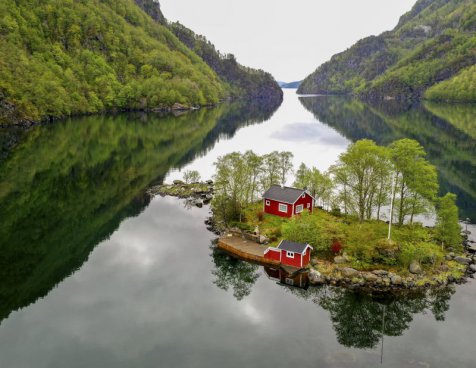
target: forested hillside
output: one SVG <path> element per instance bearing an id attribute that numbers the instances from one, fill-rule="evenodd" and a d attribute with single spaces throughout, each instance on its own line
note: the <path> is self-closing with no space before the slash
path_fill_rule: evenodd
<path id="1" fill-rule="evenodd" d="M 229 87 L 230 97 L 239 98 L 274 100 L 282 100 L 282 91 L 279 85 L 274 79 L 272 75 L 266 72 L 246 67 L 238 63 L 233 54 L 224 54 L 217 50 L 213 44 L 202 35 L 198 35 L 183 25 L 178 22 L 171 23 L 167 21 L 161 12 L 158 0 L 135 0 L 136 3 L 153 18 L 167 27 L 191 50 L 203 59 L 218 75 L 223 82 Z"/>
<path id="2" fill-rule="evenodd" d="M 192 105 L 214 103 L 224 96 L 225 88 L 216 75 L 201 59 L 182 44 L 167 28 L 156 22 L 130 0 L 99 0 L 77 1 L 55 0 L 5 0 L 0 3 L 0 96 L 3 109 L 2 120 L 16 119 L 37 120 L 51 116 L 59 117 L 75 113 L 91 113 L 105 110 L 128 108 L 154 108 L 179 103 Z"/>
<path id="3" fill-rule="evenodd" d="M 371 99 L 428 99 L 469 102 L 476 101 L 475 65 L 476 61 L 476 3 L 472 0 L 418 0 L 411 11 L 402 16 L 398 24 L 393 31 L 363 39 L 347 50 L 332 57 L 330 61 L 322 65 L 312 74 L 305 79 L 299 89 L 298 93 L 352 94 Z"/>
<path id="4" fill-rule="evenodd" d="M 218 75 L 207 63 L 214 64 L 203 55 L 199 56 L 174 35 L 162 14 L 157 1 L 149 0 L 2 0 L 0 7 L 0 125 L 36 121 L 72 115 L 107 111 L 137 109 L 166 109 L 177 103 L 188 106 L 214 104 L 227 97 L 268 97 L 268 92 L 276 96 L 274 79 L 268 74 L 242 67 L 233 60 L 220 59 L 224 72 Z"/>
<path id="5" fill-rule="evenodd" d="M 196 34 L 188 28 L 177 22 L 169 24 L 170 30 L 187 46 L 201 57 L 218 75 L 221 79 L 231 87 L 232 96 L 237 97 L 245 97 L 253 99 L 281 99 L 283 94 L 281 89 L 270 73 L 246 67 L 238 63 L 233 54 L 222 54 L 216 49 L 214 45 L 203 36 Z"/>

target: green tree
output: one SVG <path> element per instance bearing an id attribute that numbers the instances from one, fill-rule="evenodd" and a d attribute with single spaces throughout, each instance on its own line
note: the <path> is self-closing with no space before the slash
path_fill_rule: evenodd
<path id="1" fill-rule="evenodd" d="M 263 156 L 263 170 L 261 179 L 261 183 L 264 190 L 265 190 L 273 185 L 278 184 L 282 181 L 280 166 L 281 162 L 280 161 L 279 152 L 275 151 L 270 153 Z"/>
<path id="2" fill-rule="evenodd" d="M 310 169 L 303 163 L 301 163 L 298 169 L 295 174 L 295 180 L 293 184 L 294 187 L 299 188 L 309 188 L 309 173 Z"/>
<path id="3" fill-rule="evenodd" d="M 222 217 L 225 222 L 236 220 L 241 221 L 242 209 L 245 204 L 246 198 L 246 187 L 247 175 L 245 162 L 242 155 L 238 152 L 234 152 L 220 157 L 214 164 L 216 168 L 216 172 L 214 176 L 214 184 L 215 194 L 212 205 Z"/>
<path id="4" fill-rule="evenodd" d="M 183 175 L 183 179 L 187 184 L 199 182 L 201 179 L 201 177 L 198 171 L 194 170 L 186 170 Z"/>
<path id="5" fill-rule="evenodd" d="M 439 241 L 441 241 L 442 245 L 460 248 L 462 243 L 461 232 L 461 228 L 459 224 L 458 209 L 456 205 L 456 194 L 448 193 L 443 197 L 438 199 L 436 209 L 437 216 L 436 225 L 436 235 Z"/>
<path id="6" fill-rule="evenodd" d="M 389 173 L 388 153 L 386 148 L 378 146 L 372 140 L 361 140 L 349 146 L 346 152 L 340 155 L 337 165 L 338 170 L 334 169 L 334 173 L 339 174 L 339 170 L 346 173 L 345 178 L 345 183 L 339 183 L 349 188 L 349 193 L 355 206 L 356 213 L 360 221 L 371 218 L 375 198 L 380 183 Z M 339 181 L 340 176 L 336 175 Z"/>
<path id="7" fill-rule="evenodd" d="M 281 178 L 281 185 L 285 185 L 287 180 L 287 176 L 293 171 L 293 164 L 292 160 L 294 156 L 291 152 L 285 151 L 283 152 L 279 152 L 277 156 L 278 156 L 279 164 L 279 171 Z"/>
<path id="8" fill-rule="evenodd" d="M 352 198 L 349 194 L 350 180 L 350 174 L 348 168 L 343 165 L 332 165 L 329 170 L 333 178 L 334 184 L 339 190 L 333 198 L 333 207 L 338 208 L 341 204 L 344 209 L 344 215 L 346 215 L 353 211 L 354 205 L 352 202 Z"/>
<path id="9" fill-rule="evenodd" d="M 251 151 L 247 151 L 244 155 L 245 165 L 246 163 L 247 173 L 248 179 L 246 183 L 246 202 L 249 203 L 255 200 L 258 193 L 259 185 L 259 178 L 263 171 L 263 158 Z"/>
<path id="10" fill-rule="evenodd" d="M 398 211 L 398 224 L 403 225 L 406 217 L 410 215 L 412 221 L 415 215 L 426 211 L 436 196 L 439 187 L 437 179 L 437 175 L 436 168 L 425 159 L 426 153 L 423 148 L 417 141 L 410 139 L 403 139 L 393 142 L 390 146 L 390 153 L 395 172 L 395 183 L 394 198 L 396 207 Z"/>

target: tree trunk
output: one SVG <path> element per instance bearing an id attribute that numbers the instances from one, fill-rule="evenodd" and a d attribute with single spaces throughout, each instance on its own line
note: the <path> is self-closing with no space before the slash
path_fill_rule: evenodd
<path id="1" fill-rule="evenodd" d="M 410 223 L 413 224 L 413 221 L 415 210 L 417 198 L 416 199 L 417 195 L 415 194 L 414 193 L 413 200 L 412 209 Z"/>
<path id="2" fill-rule="evenodd" d="M 405 184 L 402 177 L 402 185 L 400 194 L 400 198 L 399 215 L 399 225 L 402 226 L 404 221 L 404 214 L 403 210 L 404 206 L 404 194 Z"/>
<path id="3" fill-rule="evenodd" d="M 393 191 L 392 189 L 393 195 L 391 201 L 392 201 L 391 208 L 390 218 L 389 221 L 393 223 L 393 216 L 394 206 L 396 194 L 396 190 L 398 178 L 398 172 L 395 177 L 395 183 L 393 183 Z"/>
<path id="4" fill-rule="evenodd" d="M 381 181 L 380 185 L 378 197 L 377 217 L 377 221 L 380 220 L 380 212 L 382 201 L 383 181 L 382 183 Z"/>

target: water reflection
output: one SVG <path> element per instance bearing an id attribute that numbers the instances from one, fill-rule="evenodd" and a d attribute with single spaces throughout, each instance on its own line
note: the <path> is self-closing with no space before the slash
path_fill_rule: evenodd
<path id="1" fill-rule="evenodd" d="M 283 289 L 301 299 L 312 302 L 329 313 L 337 340 L 341 345 L 349 348 L 368 349 L 376 348 L 382 340 L 382 336 L 400 336 L 409 329 L 415 315 L 428 312 L 432 313 L 436 321 L 444 321 L 446 313 L 449 309 L 451 296 L 455 293 L 454 287 L 448 287 L 420 292 L 370 295 L 347 289 L 327 286 L 317 287 L 309 287 L 307 272 L 289 273 L 282 269 L 276 269 L 254 265 L 232 257 L 220 250 L 214 248 L 212 255 L 216 268 L 212 273 L 218 277 L 214 282 L 220 289 L 227 290 L 233 287 L 233 294 L 238 301 L 251 294 L 252 288 L 259 276 L 258 268 L 262 268 L 270 281 L 287 287 Z"/>
<path id="2" fill-rule="evenodd" d="M 363 348 L 375 348 L 381 340 L 381 336 L 402 336 L 404 331 L 409 329 L 414 315 L 431 310 L 436 320 L 444 320 L 444 313 L 450 308 L 448 303 L 455 290 L 451 288 L 447 288 L 414 295 L 387 295 L 374 297 L 342 289 L 334 288 L 327 291 L 315 301 L 330 313 L 331 318 L 338 342 L 346 347 Z"/>
<path id="3" fill-rule="evenodd" d="M 225 252 L 212 245 L 212 257 L 215 268 L 212 270 L 212 274 L 215 278 L 213 282 L 217 287 L 225 291 L 232 289 L 233 291 L 233 295 L 237 300 L 241 300 L 250 294 L 253 286 L 258 279 L 260 275 L 258 272 L 259 266 L 254 264 L 242 261 L 230 256 Z"/>
<path id="4" fill-rule="evenodd" d="M 299 98 L 302 104 L 307 110 L 313 113 L 318 120 L 330 126 L 352 141 L 365 138 L 371 139 L 384 146 L 395 140 L 406 137 L 418 140 L 425 147 L 430 161 L 438 168 L 439 174 L 441 193 L 452 192 L 458 195 L 458 204 L 462 218 L 468 217 L 476 222 L 476 105 L 460 105 L 437 103 L 427 103 L 419 106 L 403 105 L 392 101 L 379 105 L 370 105 L 358 100 L 344 97 L 328 96 Z"/>
<path id="5" fill-rule="evenodd" d="M 1 130 L 0 185 L 0 322 L 12 311 L 27 305 L 48 293 L 54 286 L 81 266 L 95 246 L 114 232 L 124 218 L 139 215 L 150 201 L 144 194 L 149 185 L 161 182 L 170 168 L 182 166 L 206 152 L 222 137 L 231 137 L 240 127 L 260 122 L 271 117 L 278 105 L 243 105 L 236 103 L 177 116 L 162 116 L 151 114 L 123 114 L 115 116 L 97 116 L 77 118 L 45 126 L 38 126 L 27 132 L 16 129 Z"/>
<path id="6" fill-rule="evenodd" d="M 264 271 L 268 277 L 270 279 L 278 282 L 279 284 L 287 286 L 300 288 L 306 290 L 309 286 L 309 281 L 308 272 L 302 271 L 293 272 L 289 272 L 281 268 L 273 269 L 275 268 L 264 267 Z"/>

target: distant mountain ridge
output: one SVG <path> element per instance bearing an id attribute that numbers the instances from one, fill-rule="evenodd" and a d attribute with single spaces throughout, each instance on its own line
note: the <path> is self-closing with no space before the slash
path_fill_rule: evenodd
<path id="1" fill-rule="evenodd" d="M 297 88 L 301 85 L 302 81 L 295 81 L 293 82 L 278 82 L 279 86 L 282 88 L 286 88 L 293 89 Z"/>
<path id="2" fill-rule="evenodd" d="M 418 100 L 423 99 L 468 102 L 476 102 L 476 23 L 476 2 L 472 0 L 418 0 L 410 11 L 402 16 L 397 26 L 391 31 L 362 39 L 345 51 L 335 55 L 304 80 L 297 93 L 354 95 L 373 100 L 393 99 L 402 100 Z"/>

